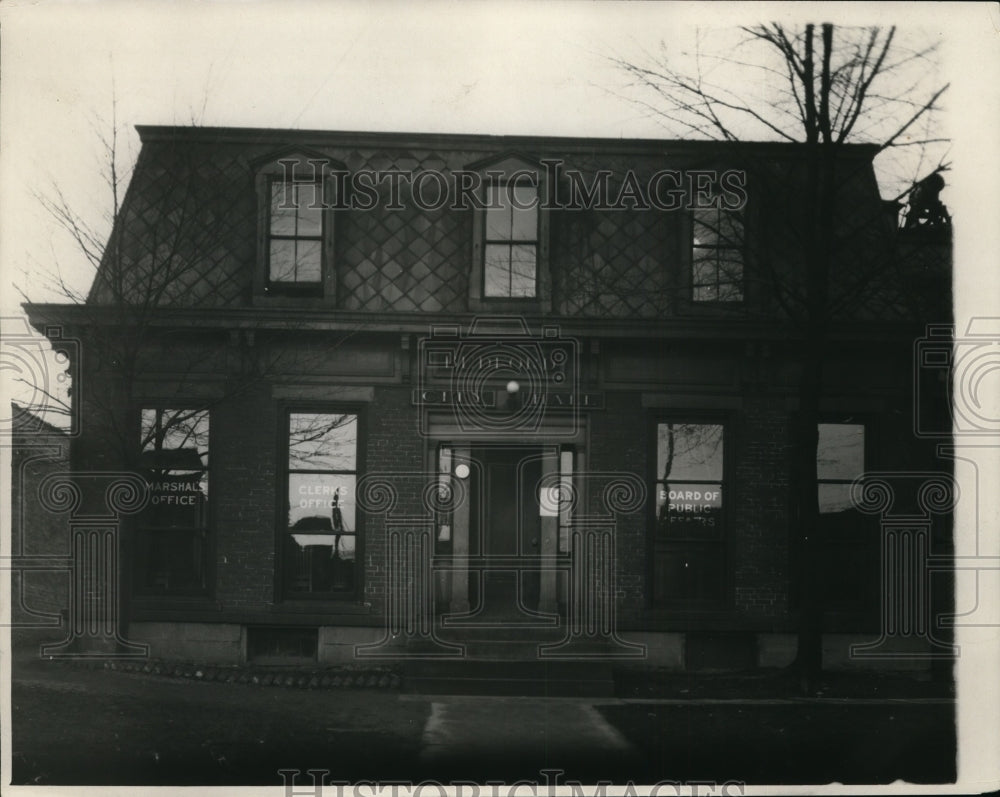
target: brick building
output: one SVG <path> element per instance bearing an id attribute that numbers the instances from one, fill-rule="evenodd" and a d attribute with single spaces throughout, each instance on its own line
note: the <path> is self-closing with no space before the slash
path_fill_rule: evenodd
<path id="1" fill-rule="evenodd" d="M 139 127 L 143 149 L 87 304 L 29 306 L 35 327 L 57 324 L 81 340 L 81 433 L 72 446 L 74 469 L 140 473 L 149 489 L 144 510 L 120 517 L 122 633 L 161 656 L 230 661 L 304 657 L 328 662 L 366 656 L 567 655 L 611 654 L 677 668 L 782 666 L 793 659 L 804 587 L 818 589 L 827 666 L 849 665 L 848 644 L 878 640 L 885 626 L 879 518 L 854 508 L 850 486 L 864 471 L 949 471 L 915 429 L 914 406 L 930 412 L 940 384 L 915 403 L 913 350 L 927 323 L 950 320 L 948 243 L 919 230 L 902 231 L 879 197 L 869 146 L 842 147 L 838 155 L 825 347 L 805 350 L 799 321 L 808 279 L 796 231 L 810 209 L 804 148 L 782 144 Z M 818 450 L 820 567 L 806 568 L 793 508 L 797 474 L 791 456 L 804 361 L 823 359 Z M 937 644 L 923 631 L 904 635 L 909 651 Z M 947 517 L 932 523 L 933 545 L 948 547 Z"/>
<path id="2" fill-rule="evenodd" d="M 68 606 L 68 579 L 65 561 L 69 553 L 69 538 L 65 527 L 58 517 L 46 511 L 37 500 L 38 488 L 48 476 L 68 470 L 70 445 L 66 431 L 55 426 L 17 404 L 12 404 L 10 505 L 12 573 L 11 622 L 14 627 L 50 627 L 62 624 L 61 614 Z"/>

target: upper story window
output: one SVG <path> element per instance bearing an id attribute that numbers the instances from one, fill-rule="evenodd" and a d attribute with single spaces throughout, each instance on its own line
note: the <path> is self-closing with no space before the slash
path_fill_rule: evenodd
<path id="1" fill-rule="evenodd" d="M 469 283 L 469 305 L 471 310 L 486 310 L 498 307 L 545 312 L 551 310 L 551 279 L 549 269 L 548 238 L 549 212 L 545 204 L 547 193 L 546 171 L 538 161 L 520 154 L 510 153 L 467 165 L 463 171 L 477 175 L 475 183 L 476 204 L 473 209 L 473 255 Z"/>
<path id="2" fill-rule="evenodd" d="M 744 256 L 743 251 L 744 233 L 743 214 L 741 210 L 729 210 L 722 206 L 693 210 L 691 261 L 691 297 L 694 302 L 731 303 L 744 301 Z"/>
<path id="3" fill-rule="evenodd" d="M 270 157 L 256 166 L 256 186 L 258 201 L 258 260 L 254 280 L 254 301 L 284 303 L 332 305 L 336 303 L 337 274 L 335 258 L 336 174 L 347 174 L 344 166 L 320 153 L 297 151 L 292 153 Z"/>
<path id="4" fill-rule="evenodd" d="M 277 177 L 270 180 L 269 230 L 268 235 L 268 288 L 294 286 L 322 289 L 323 182 L 311 180 L 307 182 Z"/>
<path id="5" fill-rule="evenodd" d="M 538 208 L 537 185 L 522 181 L 517 183 L 495 182 L 487 187 L 487 205 L 485 213 L 484 264 L 483 296 L 489 298 L 534 298 L 537 292 Z"/>

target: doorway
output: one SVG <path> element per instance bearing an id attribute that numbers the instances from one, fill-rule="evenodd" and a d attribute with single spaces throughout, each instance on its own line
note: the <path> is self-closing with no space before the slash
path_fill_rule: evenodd
<path id="1" fill-rule="evenodd" d="M 479 589 L 477 619 L 503 621 L 530 621 L 530 614 L 538 609 L 540 572 L 535 568 L 541 547 L 541 526 L 539 508 L 538 487 L 542 474 L 543 450 L 537 447 L 483 447 L 471 449 L 472 458 L 480 465 L 481 480 L 472 485 L 470 500 L 473 537 L 478 540 L 479 553 L 485 564 L 479 572 Z"/>

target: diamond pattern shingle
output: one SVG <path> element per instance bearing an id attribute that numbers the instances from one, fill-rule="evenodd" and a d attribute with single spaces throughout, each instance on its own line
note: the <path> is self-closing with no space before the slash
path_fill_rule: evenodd
<path id="1" fill-rule="evenodd" d="M 257 209 L 252 163 L 275 152 L 270 148 L 229 143 L 173 145 L 157 141 L 144 147 L 123 214 L 122 273 L 126 292 L 136 301 L 210 308 L 245 305 L 250 301 L 256 257 Z M 473 210 L 425 210 L 413 201 L 407 181 L 400 184 L 400 210 L 389 210 L 389 181 L 378 184 L 379 200 L 374 210 L 338 211 L 335 245 L 339 307 L 350 310 L 387 311 L 464 312 L 468 305 L 468 282 L 472 255 Z M 641 210 L 612 211 L 583 209 L 552 212 L 550 248 L 555 312 L 567 315 L 652 317 L 669 311 L 676 248 L 671 215 Z M 371 148 L 325 150 L 352 170 L 452 171 L 496 152 Z M 580 156 L 564 165 L 590 174 L 600 167 L 614 171 L 613 186 L 627 168 L 635 169 L 638 161 Z M 649 157 L 643 166 L 650 173 L 661 165 Z M 111 293 L 97 287 L 94 296 L 109 301 Z"/>

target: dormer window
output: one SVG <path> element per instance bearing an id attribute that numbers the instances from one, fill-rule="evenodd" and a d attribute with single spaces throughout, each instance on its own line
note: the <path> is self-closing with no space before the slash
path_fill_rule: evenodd
<path id="1" fill-rule="evenodd" d="M 321 294 L 322 287 L 323 191 L 322 182 L 287 180 L 280 178 L 270 180 L 270 200 L 268 246 L 268 289 L 292 287 Z"/>
<path id="2" fill-rule="evenodd" d="M 256 185 L 258 200 L 258 260 L 254 281 L 254 301 L 304 305 L 335 305 L 337 283 L 334 240 L 336 174 L 347 174 L 343 165 L 318 152 L 299 150 L 267 158 L 256 167 Z"/>
<path id="3" fill-rule="evenodd" d="M 498 308 L 548 312 L 551 304 L 551 282 L 548 260 L 548 210 L 545 203 L 547 194 L 546 171 L 537 160 L 518 153 L 508 153 L 467 165 L 465 171 L 477 173 L 476 191 L 477 203 L 473 210 L 473 260 L 470 267 L 469 306 L 472 311 Z"/>
<path id="4" fill-rule="evenodd" d="M 744 301 L 744 267 L 743 246 L 744 236 L 742 212 L 718 207 L 693 210 L 691 273 L 692 301 L 699 302 L 731 303 Z"/>
<path id="5" fill-rule="evenodd" d="M 487 186 L 487 204 L 485 215 L 483 294 L 484 298 L 535 298 L 537 290 L 538 212 L 538 187 L 526 181 L 513 183 L 496 181 Z"/>

